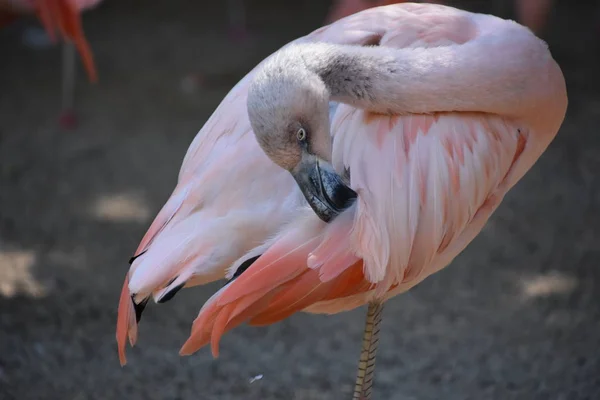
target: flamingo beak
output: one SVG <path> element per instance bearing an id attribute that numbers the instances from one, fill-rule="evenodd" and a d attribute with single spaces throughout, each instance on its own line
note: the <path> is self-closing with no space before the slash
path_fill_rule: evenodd
<path id="1" fill-rule="evenodd" d="M 307 201 L 319 218 L 325 222 L 329 222 L 353 203 L 357 196 L 356 192 L 347 186 L 329 163 L 315 156 L 305 152 L 301 161 L 291 172 L 298 185 Z"/>

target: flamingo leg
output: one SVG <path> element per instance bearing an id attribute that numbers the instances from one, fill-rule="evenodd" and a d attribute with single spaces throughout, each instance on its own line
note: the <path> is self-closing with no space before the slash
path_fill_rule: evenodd
<path id="1" fill-rule="evenodd" d="M 60 125 L 64 128 L 69 129 L 75 127 L 74 102 L 75 81 L 76 75 L 76 49 L 74 44 L 70 39 L 65 39 L 62 50 L 62 91 Z"/>
<path id="2" fill-rule="evenodd" d="M 362 349 L 360 357 L 358 369 L 353 396 L 353 400 L 370 400 L 372 392 L 373 382 L 375 367 L 376 353 L 378 348 L 380 325 L 382 319 L 383 305 L 382 301 L 369 303 L 363 336 Z"/>

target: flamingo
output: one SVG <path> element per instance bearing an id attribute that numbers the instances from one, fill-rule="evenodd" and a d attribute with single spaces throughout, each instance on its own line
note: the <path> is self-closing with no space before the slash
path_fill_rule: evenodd
<path id="1" fill-rule="evenodd" d="M 121 364 L 125 364 L 125 341 L 135 344 L 141 313 L 150 297 L 163 303 L 180 289 L 225 277 L 229 281 L 204 304 L 179 354 L 190 355 L 209 344 L 214 357 L 218 357 L 221 335 L 241 324 L 270 325 L 299 312 L 334 314 L 369 304 L 353 399 L 370 399 L 383 304 L 446 266 L 476 237 L 509 190 L 526 174 L 557 134 L 566 113 L 567 99 L 564 77 L 545 44 L 528 29 L 514 22 L 441 5 L 407 3 L 368 9 L 342 19 L 295 40 L 264 60 L 232 89 L 196 137 L 184 159 L 177 188 L 138 247 L 121 294 L 116 333 Z"/>
<path id="2" fill-rule="evenodd" d="M 97 5 L 102 0 L 0 0 L 0 25 L 8 23 L 20 15 L 35 14 L 42 24 L 51 40 L 56 42 L 56 32 L 59 31 L 64 40 L 62 64 L 62 109 L 59 123 L 66 128 L 75 126 L 75 117 L 73 109 L 74 103 L 75 69 L 75 47 L 80 54 L 89 79 L 93 83 L 97 82 L 98 77 L 91 49 L 83 31 L 80 13 Z"/>

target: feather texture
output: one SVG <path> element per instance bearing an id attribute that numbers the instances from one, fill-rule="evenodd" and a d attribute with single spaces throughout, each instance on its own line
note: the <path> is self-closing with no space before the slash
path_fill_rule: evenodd
<path id="1" fill-rule="evenodd" d="M 397 84 L 411 95 L 405 102 L 424 111 L 383 115 L 345 104 L 331 104 L 332 162 L 338 172 L 350 171 L 350 185 L 358 194 L 357 202 L 329 224 L 322 223 L 307 206 L 289 173 L 274 165 L 261 151 L 250 127 L 246 109 L 248 87 L 256 68 L 232 89 L 195 138 L 184 159 L 177 187 L 137 251 L 146 251 L 134 261 L 125 282 L 119 312 L 117 335 L 122 362 L 127 333 L 136 333 L 131 294 L 138 304 L 151 295 L 159 298 L 185 281 L 186 286 L 234 276 L 237 268 L 250 258 L 263 255 L 212 297 L 201 310 L 180 353 L 189 354 L 210 343 L 216 357 L 221 335 L 244 322 L 259 325 L 274 323 L 296 312 L 335 313 L 358 307 L 375 298 L 386 300 L 412 287 L 451 262 L 480 231 L 509 189 L 529 170 L 555 136 L 563 120 L 567 103 L 563 76 L 544 44 L 515 23 L 436 5 L 406 3 L 366 10 L 317 30 L 291 44 L 319 42 L 412 49 L 413 65 L 406 69 L 406 80 Z M 440 55 L 433 80 L 408 79 L 418 66 L 416 54 L 427 55 L 430 48 Z M 507 54 L 527 54 L 518 60 L 486 51 L 492 43 L 481 34 L 483 28 L 511 44 Z M 476 58 L 488 57 L 475 76 L 456 68 Z M 454 99 L 459 111 L 436 112 L 438 104 L 451 105 Z M 467 109 L 469 104 L 485 104 L 487 112 Z M 454 97 L 437 98 L 439 93 L 455 93 Z"/>

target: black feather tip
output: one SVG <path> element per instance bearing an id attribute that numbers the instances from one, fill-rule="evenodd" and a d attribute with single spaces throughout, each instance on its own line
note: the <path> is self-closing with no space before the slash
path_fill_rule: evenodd
<path id="1" fill-rule="evenodd" d="M 234 274 L 230 280 L 228 280 L 226 284 L 228 284 L 235 280 L 238 277 L 250 267 L 261 255 L 257 255 L 246 260 L 239 266 Z"/>
<path id="2" fill-rule="evenodd" d="M 141 319 L 142 314 L 146 306 L 149 299 L 150 298 L 147 298 L 143 300 L 138 304 L 136 304 L 134 300 L 134 296 L 132 294 L 131 299 L 133 303 L 136 316 L 136 322 L 139 323 Z"/>
<path id="3" fill-rule="evenodd" d="M 185 282 L 182 283 L 174 287 L 161 297 L 157 302 L 157 303 L 161 304 L 166 302 L 170 300 L 184 287 L 185 283 Z"/>
<path id="4" fill-rule="evenodd" d="M 141 253 L 130 258 L 129 262 L 130 266 L 136 259 L 144 254 L 148 250 L 146 250 L 142 252 Z"/>

